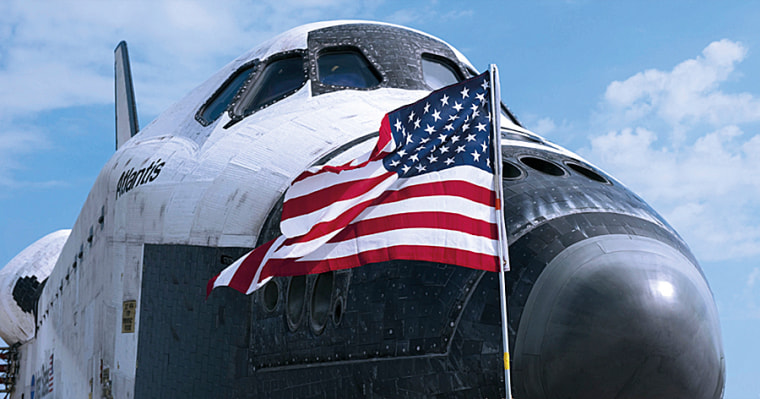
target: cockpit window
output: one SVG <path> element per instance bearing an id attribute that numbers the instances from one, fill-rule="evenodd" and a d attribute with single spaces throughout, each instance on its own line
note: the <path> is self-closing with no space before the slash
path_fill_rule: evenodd
<path id="1" fill-rule="evenodd" d="M 344 48 L 337 48 L 327 49 L 321 52 L 317 59 L 318 71 L 318 78 L 321 83 L 328 85 L 358 88 L 368 88 L 376 86 L 381 82 L 379 75 L 364 56 L 358 49 L 342 47 Z"/>
<path id="2" fill-rule="evenodd" d="M 196 119 L 205 126 L 209 125 L 219 117 L 228 107 L 237 93 L 249 77 L 251 73 L 255 68 L 256 64 L 252 63 L 240 69 L 229 79 L 223 85 L 209 100 L 200 110 L 196 116 Z"/>
<path id="3" fill-rule="evenodd" d="M 299 54 L 289 56 L 271 61 L 265 66 L 250 88 L 246 90 L 246 94 L 241 102 L 243 109 L 238 114 L 244 116 L 249 114 L 275 102 L 293 93 L 302 87 L 307 80 L 307 76 L 304 65 L 303 57 Z"/>
<path id="4" fill-rule="evenodd" d="M 425 82 L 431 89 L 435 90 L 458 82 L 463 79 L 461 73 L 451 62 L 442 58 L 429 54 L 422 54 L 422 69 Z"/>

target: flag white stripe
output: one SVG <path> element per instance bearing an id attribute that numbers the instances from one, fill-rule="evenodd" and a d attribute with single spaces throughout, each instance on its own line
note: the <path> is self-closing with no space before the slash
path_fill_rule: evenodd
<path id="1" fill-rule="evenodd" d="M 375 234 L 360 236 L 354 239 L 337 243 L 328 243 L 321 246 L 314 251 L 295 261 L 315 261 L 333 258 L 339 258 L 367 251 L 399 245 L 409 245 L 432 246 L 444 248 L 461 248 L 472 252 L 495 256 L 498 254 L 497 250 L 498 240 L 473 235 L 459 231 L 447 230 L 436 228 L 404 228 Z M 276 252 L 272 257 L 278 257 Z"/>
<path id="2" fill-rule="evenodd" d="M 493 174 L 476 167 L 469 165 L 462 165 L 456 167 L 450 168 L 435 172 L 427 173 L 415 176 L 400 178 L 393 189 L 396 190 L 415 185 L 420 184 L 439 182 L 446 181 L 464 181 L 492 191 L 494 187 Z"/>
<path id="3" fill-rule="evenodd" d="M 496 215 L 493 211 L 493 207 L 472 201 L 464 198 L 452 196 L 427 196 L 406 199 L 401 201 L 373 206 L 368 208 L 354 220 L 366 221 L 386 216 L 424 212 L 445 212 L 463 215 L 471 218 L 485 221 L 489 223 L 497 223 Z M 320 245 L 327 241 L 321 237 L 313 240 L 295 243 L 288 246 L 283 247 L 280 253 L 284 254 L 291 250 L 285 248 L 293 248 L 294 253 L 303 253 L 303 249 L 296 251 L 294 247 L 299 247 L 310 248 L 316 245 Z M 331 238 L 336 234 L 333 234 L 329 236 Z"/>
<path id="4" fill-rule="evenodd" d="M 395 191 L 420 184 L 435 183 L 443 181 L 464 181 L 489 190 L 493 190 L 493 174 L 468 165 L 446 169 L 438 172 L 403 178 L 398 178 L 394 175 L 384 182 L 361 196 L 346 200 L 333 203 L 327 208 L 321 208 L 309 213 L 287 219 L 281 222 L 280 227 L 283 234 L 290 238 L 304 235 L 317 223 L 333 220 L 350 208 L 369 199 L 375 198 L 385 191 Z M 337 180 L 339 175 L 330 173 Z"/>
<path id="5" fill-rule="evenodd" d="M 397 174 L 392 174 L 386 179 L 362 195 L 346 200 L 333 202 L 329 206 L 321 208 L 313 212 L 281 221 L 280 226 L 283 235 L 290 238 L 297 237 L 307 234 L 315 225 L 322 222 L 334 220 L 351 208 L 362 202 L 375 198 L 387 190 L 398 178 Z"/>
<path id="6" fill-rule="evenodd" d="M 385 203 L 370 207 L 357 217 L 356 220 L 370 220 L 375 218 L 399 214 L 415 213 L 422 212 L 445 212 L 459 214 L 475 219 L 483 220 L 492 223 L 496 223 L 496 216 L 493 211 L 493 207 L 464 198 L 455 196 L 442 196 L 435 196 L 415 197 L 392 203 Z"/>
<path id="7" fill-rule="evenodd" d="M 256 271 L 255 275 L 246 293 L 249 294 L 266 284 L 271 278 L 271 276 L 264 279 L 260 281 L 261 275 L 264 268 L 259 266 Z M 269 259 L 286 238 L 285 236 L 281 235 L 276 238 L 274 243 L 270 247 L 264 257 L 264 262 L 261 263 L 261 265 L 265 264 L 267 259 Z"/>
<path id="8" fill-rule="evenodd" d="M 219 274 L 214 283 L 214 287 L 223 286 L 228 286 L 234 276 L 242 263 L 253 251 L 251 251 L 246 254 L 238 259 L 232 264 L 226 268 Z"/>
<path id="9" fill-rule="evenodd" d="M 326 172 L 311 176 L 293 183 L 286 193 L 285 201 L 298 198 L 312 193 L 318 191 L 328 189 L 334 185 L 352 182 L 356 182 L 378 176 L 388 172 L 388 170 L 384 168 L 382 159 L 368 163 L 365 167 L 347 170 L 338 173 L 330 172 Z"/>

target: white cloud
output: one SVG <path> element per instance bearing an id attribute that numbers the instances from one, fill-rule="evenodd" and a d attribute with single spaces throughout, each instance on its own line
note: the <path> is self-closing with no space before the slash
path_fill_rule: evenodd
<path id="1" fill-rule="evenodd" d="M 540 119 L 536 121 L 532 130 L 540 135 L 546 135 L 552 132 L 557 128 L 554 122 L 551 118 L 544 118 Z"/>
<path id="2" fill-rule="evenodd" d="M 732 94 L 721 91 L 721 84 L 734 77 L 736 65 L 744 59 L 748 50 L 739 43 L 722 40 L 707 45 L 700 56 L 680 63 L 670 71 L 652 69 L 610 84 L 595 119 L 609 133 L 591 138 L 589 147 L 579 151 L 606 169 L 649 202 L 680 232 L 698 256 L 705 260 L 739 259 L 760 254 L 760 134 L 755 133 L 760 116 L 760 99 L 749 93 Z"/>
<path id="3" fill-rule="evenodd" d="M 680 63 L 670 71 L 663 71 L 652 69 L 639 73 L 623 81 L 615 81 L 608 86 L 604 97 L 609 108 L 614 111 L 618 121 L 631 122 L 646 117 L 658 117 L 672 126 L 687 128 L 697 123 L 708 123 L 715 126 L 727 123 L 740 123 L 760 120 L 760 100 L 747 93 L 728 94 L 719 91 L 719 85 L 727 80 L 735 70 L 735 66 L 745 58 L 747 50 L 742 44 L 723 39 L 712 43 L 705 48 L 700 56 Z"/>
<path id="4" fill-rule="evenodd" d="M 54 134 L 40 129 L 30 136 L 23 126 L 34 125 L 38 116 L 44 112 L 78 106 L 105 105 L 113 102 L 113 49 L 120 40 L 128 40 L 139 114 L 154 116 L 243 52 L 265 40 L 292 27 L 317 20 L 348 18 L 371 18 L 380 2 L 345 0 L 266 0 L 251 2 L 240 0 L 225 0 L 214 2 L 195 0 L 136 0 L 127 2 L 85 0 L 69 2 L 6 0 L 0 2 L 0 119 L 3 123 L 2 137 L 10 144 L 0 145 L 0 186 L 24 186 L 13 174 L 23 167 L 20 156 L 40 150 L 43 142 L 62 140 L 59 133 Z"/>
<path id="5" fill-rule="evenodd" d="M 0 107 L 5 116 L 77 105 L 100 104 L 112 102 L 113 49 L 122 38 L 129 42 L 138 101 L 150 108 L 142 112 L 156 114 L 229 61 L 264 40 L 294 26 L 320 19 L 331 19 L 355 15 L 371 16 L 377 2 L 341 0 L 318 1 L 270 0 L 251 2 L 236 0 L 213 2 L 187 0 L 141 1 L 119 2 L 111 1 L 38 2 L 11 0 L 0 3 L 0 94 Z"/>
<path id="6" fill-rule="evenodd" d="M 757 281 L 760 281 L 760 268 L 756 267 L 752 271 L 749 276 L 747 282 L 747 287 L 751 289 L 753 289 Z"/>
<path id="7" fill-rule="evenodd" d="M 21 160 L 25 155 L 49 149 L 50 144 L 46 137 L 37 130 L 32 128 L 29 128 L 21 132 L 0 132 L 0 189 L 0 197 L 9 189 L 13 189 L 22 187 L 33 188 L 41 188 L 61 185 L 61 182 L 51 181 L 34 182 L 28 181 L 18 181 L 14 176 L 16 171 L 29 168 L 30 167 Z"/>
<path id="8" fill-rule="evenodd" d="M 760 291 L 756 287 L 757 283 L 760 282 L 760 267 L 753 268 L 748 277 L 745 285 L 740 293 L 738 294 L 736 299 L 740 302 L 740 306 L 738 308 L 743 309 L 740 315 L 741 318 L 760 319 Z"/>
<path id="9" fill-rule="evenodd" d="M 387 22 L 403 25 L 411 25 L 425 21 L 434 21 L 438 24 L 450 23 L 453 21 L 460 21 L 464 18 L 472 17 L 476 13 L 470 9 L 451 9 L 448 7 L 441 7 L 438 1 L 434 0 L 426 3 L 420 2 L 410 2 L 408 7 L 399 9 L 385 18 Z"/>

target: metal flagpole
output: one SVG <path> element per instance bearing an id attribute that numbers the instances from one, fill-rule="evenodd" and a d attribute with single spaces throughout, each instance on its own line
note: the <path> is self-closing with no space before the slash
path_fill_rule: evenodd
<path id="1" fill-rule="evenodd" d="M 499 238 L 499 246 L 498 250 L 500 267 L 499 276 L 502 328 L 504 355 L 505 386 L 507 398 L 512 398 L 511 390 L 508 321 L 506 286 L 505 273 L 509 268 L 508 246 L 505 222 L 503 214 L 502 161 L 500 123 L 501 116 L 500 107 L 500 86 L 497 65 L 490 64 L 489 68 L 491 84 L 491 113 L 493 132 L 492 141 L 495 147 L 494 156 L 494 174 L 497 196 L 496 205 L 500 214 L 497 219 Z"/>

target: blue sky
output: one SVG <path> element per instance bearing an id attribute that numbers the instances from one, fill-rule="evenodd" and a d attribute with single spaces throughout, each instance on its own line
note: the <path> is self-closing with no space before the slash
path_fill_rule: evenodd
<path id="1" fill-rule="evenodd" d="M 329 19 L 356 18 L 399 23 L 436 35 L 460 49 L 481 71 L 491 62 L 500 66 L 503 100 L 527 127 L 580 154 L 612 174 L 644 198 L 680 232 L 699 259 L 715 295 L 721 317 L 728 376 L 726 399 L 760 399 L 760 344 L 760 133 L 760 3 L 741 1 L 705 2 L 672 1 L 604 2 L 600 1 L 472 2 L 437 1 L 271 0 L 254 2 L 90 1 L 54 2 L 7 0 L 0 2 L 0 266 L 28 245 L 50 232 L 72 226 L 99 170 L 114 151 L 113 104 L 113 49 L 120 40 L 128 40 L 141 126 L 146 125 L 165 108 L 238 55 L 268 38 L 303 23 Z"/>

